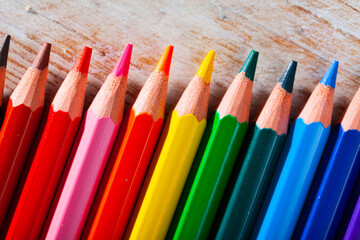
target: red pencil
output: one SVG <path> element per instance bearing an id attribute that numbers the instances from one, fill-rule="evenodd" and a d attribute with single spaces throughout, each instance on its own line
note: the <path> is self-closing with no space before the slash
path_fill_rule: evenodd
<path id="1" fill-rule="evenodd" d="M 110 163 L 107 168 L 106 173 L 103 179 L 84 232 L 83 238 L 94 239 L 120 239 L 124 232 L 129 219 L 151 158 L 154 149 L 158 139 L 164 120 L 165 104 L 169 72 L 173 50 L 173 46 L 168 46 L 162 56 L 154 70 L 146 82 L 133 106 L 127 116 L 127 118 L 122 126 L 116 145 L 112 153 Z"/>
<path id="2" fill-rule="evenodd" d="M 10 97 L 3 125 L 0 134 L 0 223 L 1 227 L 9 207 L 19 179 L 24 166 L 26 158 L 40 121 L 43 109 L 50 51 L 51 46 L 49 43 L 45 43 L 36 58 L 19 83 Z"/>
<path id="3" fill-rule="evenodd" d="M 83 110 L 88 70 L 91 56 L 92 48 L 85 47 L 76 62 L 74 66 L 60 87 L 51 105 L 45 128 L 28 175 L 6 237 L 6 239 L 38 239 L 44 223 L 63 170 L 79 126 Z"/>

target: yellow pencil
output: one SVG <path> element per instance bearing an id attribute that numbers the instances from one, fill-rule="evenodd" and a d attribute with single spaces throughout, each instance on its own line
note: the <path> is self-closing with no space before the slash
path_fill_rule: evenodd
<path id="1" fill-rule="evenodd" d="M 126 239 L 164 239 L 171 221 L 187 177 L 198 147 L 206 126 L 206 121 L 210 83 L 215 55 L 215 51 L 209 51 L 196 74 L 184 92 L 171 115 L 168 125 L 163 132 L 147 175 L 125 236 Z"/>

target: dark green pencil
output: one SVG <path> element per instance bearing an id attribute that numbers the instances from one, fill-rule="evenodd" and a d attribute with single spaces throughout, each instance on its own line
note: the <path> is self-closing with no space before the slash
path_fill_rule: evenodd
<path id="1" fill-rule="evenodd" d="M 223 214 L 219 228 L 215 239 L 248 239 L 250 236 L 269 184 L 274 170 L 280 155 L 287 133 L 292 94 L 293 83 L 295 75 L 297 63 L 295 61 L 291 61 L 284 73 L 276 85 L 268 99 L 255 124 L 252 137 L 248 143 L 249 148 L 245 154 L 241 154 L 238 161 L 243 162 L 240 171 L 230 195 L 228 203 Z"/>

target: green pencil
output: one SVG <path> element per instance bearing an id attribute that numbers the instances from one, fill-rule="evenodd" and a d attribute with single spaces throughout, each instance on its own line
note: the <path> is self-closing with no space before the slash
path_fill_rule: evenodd
<path id="1" fill-rule="evenodd" d="M 249 116 L 253 82 L 258 56 L 258 52 L 251 51 L 241 70 L 234 80 L 225 94 L 215 114 L 213 122 L 207 130 L 205 136 L 210 134 L 209 138 L 205 137 L 196 156 L 191 172 L 187 181 L 169 231 L 167 237 L 169 239 L 205 239 L 209 232 L 218 207 L 242 143 L 243 139 L 248 127 Z"/>
<path id="2" fill-rule="evenodd" d="M 249 239 L 251 233 L 264 198 L 270 181 L 281 152 L 287 133 L 291 103 L 293 83 L 295 75 L 297 63 L 292 60 L 272 92 L 258 118 L 254 127 L 252 138 L 249 143 L 245 141 L 249 147 L 246 154 L 241 153 L 238 161 L 243 162 L 238 176 L 223 215 L 216 237 L 216 239 Z"/>

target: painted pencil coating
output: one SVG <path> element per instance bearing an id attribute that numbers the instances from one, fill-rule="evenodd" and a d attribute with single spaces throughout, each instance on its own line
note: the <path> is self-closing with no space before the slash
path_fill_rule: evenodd
<path id="1" fill-rule="evenodd" d="M 78 129 L 81 119 L 84 104 L 87 76 L 86 74 L 72 71 L 70 72 L 59 89 L 51 105 L 45 127 L 22 191 L 7 234 L 6 239 L 24 239 L 26 238 L 35 239 L 39 238 L 43 226 L 62 173 Z M 89 65 L 91 54 L 80 55 L 80 61 L 84 64 Z M 91 49 L 86 48 L 82 51 L 91 51 Z"/>
<path id="2" fill-rule="evenodd" d="M 51 45 L 46 42 L 30 67 L 27 71 L 10 97 L 3 125 L 0 134 L 0 225 L 2 225 L 10 204 L 22 171 L 25 165 L 25 161 L 33 139 L 40 121 L 43 109 L 45 94 L 45 90 L 47 75 L 47 65 L 44 67 L 44 62 L 47 64 L 49 60 Z"/>
<path id="3" fill-rule="evenodd" d="M 197 149 L 206 126 L 206 120 L 210 82 L 215 53 L 210 51 L 201 65 L 197 73 L 184 92 L 173 112 L 167 126 L 163 132 L 157 149 L 151 164 L 125 236 L 125 238 L 136 239 L 161 239 L 165 238 L 167 232 L 183 188 Z"/>
<path id="4" fill-rule="evenodd" d="M 127 114 L 121 127 L 120 132 L 113 150 L 99 190 L 84 231 L 82 238 L 93 239 L 119 239 L 123 236 L 146 172 L 163 125 L 164 119 L 166 95 L 170 67 L 173 49 L 172 45 L 167 47 L 154 70 L 149 77 L 141 91 L 133 106 Z"/>
<path id="5" fill-rule="evenodd" d="M 356 205 L 354 210 L 344 237 L 344 240 L 355 240 L 360 239 L 360 227 L 359 229 L 360 221 L 360 196 L 359 198 Z"/>
<path id="6" fill-rule="evenodd" d="M 164 238 L 166 234 L 176 207 L 177 202 L 180 197 L 181 191 L 186 180 L 187 175 L 179 173 L 189 171 L 199 143 L 206 126 L 206 120 L 204 119 L 200 122 L 191 114 L 179 116 L 175 109 L 171 116 L 170 125 L 164 145 L 160 155 L 157 160 L 157 164 L 148 187 L 134 226 L 131 233 L 130 239 L 140 239 L 143 237 L 150 239 Z M 152 219 L 152 222 L 148 222 L 147 219 Z M 177 162 L 180 158 L 184 161 Z M 159 188 L 162 192 L 160 195 Z M 157 183 L 156 185 L 151 183 Z"/>
<path id="7" fill-rule="evenodd" d="M 240 72 L 236 77 L 225 94 L 215 114 L 213 123 L 207 126 L 206 132 L 211 131 L 210 138 L 203 138 L 201 144 L 207 144 L 205 151 L 199 150 L 196 156 L 190 172 L 169 230 L 167 238 L 180 239 L 205 239 L 209 232 L 236 158 L 239 151 L 248 126 L 252 88 L 258 55 L 257 51 L 251 51 Z"/>
<path id="8" fill-rule="evenodd" d="M 301 235 L 301 239 L 332 239 L 334 238 L 347 202 L 348 200 L 360 169 L 360 132 L 357 130 L 349 130 L 345 132 L 340 125 L 335 131 L 339 131 L 336 144 L 333 149 L 325 149 L 333 153 L 330 156 L 325 153 L 325 158 L 321 160 L 328 162 L 328 165 L 320 186 L 315 196 L 309 196 L 307 200 L 312 205 L 311 210 L 308 216 L 306 224 Z M 300 236 L 295 234 L 295 239 Z M 304 210 L 307 208 L 306 204 Z"/>
<path id="9" fill-rule="evenodd" d="M 217 126 L 213 130 L 208 143 L 207 151 L 204 152 L 203 158 L 210 162 L 206 164 L 201 163 L 188 197 L 187 202 L 183 210 L 173 239 L 183 239 L 189 237 L 201 239 L 206 239 L 209 232 L 228 179 L 248 126 L 247 122 L 238 123 L 235 117 L 228 115 L 220 119 L 218 111 L 216 112 L 213 126 Z"/>
<path id="10" fill-rule="evenodd" d="M 299 118 L 294 124 L 294 135 L 288 137 L 293 137 L 293 146 L 300 146 L 296 148 L 292 147 L 291 151 L 287 155 L 286 161 L 279 179 L 274 193 L 267 211 L 257 239 L 263 239 L 267 236 L 273 236 L 277 239 L 290 239 L 297 222 L 301 209 L 298 204 L 302 204 L 305 200 L 309 188 L 317 166 L 328 138 L 330 131 L 330 127 L 326 128 L 319 122 L 308 124 L 304 123 L 303 119 Z M 302 159 L 302 161 L 289 161 L 289 159 Z M 307 142 L 302 140 L 307 138 Z M 280 220 L 275 222 L 275 218 Z"/>
<path id="11" fill-rule="evenodd" d="M 27 179 L 30 179 L 34 181 L 27 180 L 24 186 L 9 229 L 7 235 L 6 239 L 37 239 L 39 236 L 47 214 L 62 171 L 56 171 L 53 175 L 51 171 L 42 171 L 46 165 L 40 165 L 36 170 L 30 171 Z M 60 143 L 68 138 L 72 139 L 74 138 L 80 122 L 80 117 L 72 121 L 67 113 L 60 112 L 54 115 L 52 109 L 50 109 L 50 123 L 46 128 L 47 131 L 52 130 L 54 134 L 49 135 L 49 141 Z M 40 144 L 37 152 L 41 151 L 50 153 L 57 152 L 59 159 L 67 159 L 72 144 L 68 144 L 61 149 L 62 145 L 47 144 Z M 40 164 L 41 159 L 34 157 L 33 166 Z M 62 170 L 65 162 L 59 163 Z M 45 160 L 52 160 L 50 157 Z M 36 186 L 32 184 L 32 182 L 36 184 Z"/>
<path id="12" fill-rule="evenodd" d="M 99 207 L 95 216 L 90 216 L 89 221 L 93 221 L 91 229 L 86 229 L 83 238 L 94 239 L 99 239 L 104 237 L 108 239 L 117 239 L 123 235 L 132 212 L 142 181 L 136 182 L 131 182 L 127 180 L 132 178 L 132 171 L 140 175 L 144 176 L 147 168 L 141 168 L 140 165 L 130 162 L 126 164 L 118 160 L 113 166 L 117 169 L 116 173 L 111 174 L 110 178 L 112 182 L 111 186 L 107 185 L 102 197 L 102 202 L 94 205 Z M 133 148 L 127 147 L 122 154 L 122 159 L 130 159 L 135 158 L 139 159 L 147 157 L 149 162 L 162 128 L 163 122 L 161 118 L 154 122 L 152 116 L 145 114 L 141 114 L 135 117 L 135 112 L 131 108 L 130 115 L 124 121 L 123 125 L 130 121 L 132 124 L 126 126 L 132 130 L 126 134 L 122 139 L 133 146 Z M 142 152 L 135 146 L 148 144 L 148 149 Z M 131 126 L 141 126 L 150 130 L 147 135 L 141 128 L 134 128 Z M 112 189 L 122 189 L 122 191 L 115 191 Z M 120 132 L 119 136 L 125 134 Z M 126 207 L 130 205 L 132 207 Z M 116 219 L 113 221 L 109 220 Z M 121 179 L 117 181 L 114 180 Z"/>
<path id="13" fill-rule="evenodd" d="M 266 128 L 264 129 L 256 125 L 254 127 L 252 138 L 247 155 L 243 162 L 239 176 L 233 190 L 224 214 L 221 223 L 215 239 L 231 239 L 235 236 L 239 238 L 248 238 L 250 234 L 258 213 L 260 209 L 263 198 L 272 175 L 271 175 L 276 165 L 278 157 L 279 158 L 284 141 L 285 143 L 286 134 L 278 135 L 274 130 Z M 267 152 L 267 158 L 262 157 L 264 152 Z M 265 143 L 273 143 L 270 145 Z M 262 178 L 257 177 L 262 175 Z M 239 221 L 232 221 L 235 219 Z"/>
<path id="14" fill-rule="evenodd" d="M 89 211 L 104 169 L 119 127 L 121 123 L 115 124 L 110 117 L 99 118 L 90 108 L 84 117 L 83 124 L 79 131 L 78 136 L 80 142 L 70 159 L 72 159 L 72 164 L 52 220 L 45 239 L 75 239 L 79 238 Z"/>
<path id="15" fill-rule="evenodd" d="M 284 162 L 283 166 L 261 225 L 259 232 L 253 231 L 254 238 L 257 233 L 257 239 L 271 238 L 278 239 L 290 239 L 294 231 L 307 195 L 311 185 L 321 157 L 330 133 L 330 126 L 332 109 L 333 105 L 334 89 L 338 65 L 338 61 L 334 61 L 310 97 L 303 110 L 293 125 L 293 129 L 288 137 L 279 162 Z"/>

